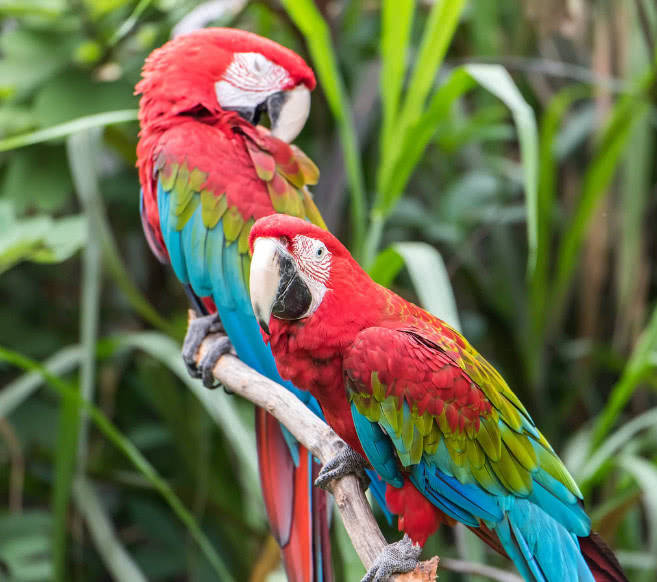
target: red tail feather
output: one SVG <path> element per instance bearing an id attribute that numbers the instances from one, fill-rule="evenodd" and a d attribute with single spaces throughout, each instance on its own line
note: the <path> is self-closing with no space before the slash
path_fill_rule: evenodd
<path id="1" fill-rule="evenodd" d="M 256 434 L 261 486 L 272 533 L 281 547 L 286 572 L 289 582 L 313 582 L 320 579 L 320 567 L 324 581 L 331 582 L 332 574 L 326 497 L 326 493 L 311 487 L 310 474 L 316 472 L 311 456 L 305 448 L 299 446 L 299 465 L 295 467 L 277 420 L 260 408 L 256 408 Z"/>
<path id="2" fill-rule="evenodd" d="M 593 531 L 587 538 L 579 538 L 580 549 L 593 575 L 596 582 L 629 582 L 621 566 L 613 552 L 600 536 Z"/>

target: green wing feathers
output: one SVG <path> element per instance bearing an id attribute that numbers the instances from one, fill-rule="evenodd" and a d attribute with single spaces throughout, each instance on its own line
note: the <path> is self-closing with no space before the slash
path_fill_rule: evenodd
<path id="1" fill-rule="evenodd" d="M 173 197 L 168 207 L 176 219 L 176 229 L 182 231 L 200 204 L 203 225 L 208 229 L 214 229 L 221 219 L 226 245 L 238 240 L 240 254 L 248 253 L 248 234 L 258 216 L 246 213 L 236 204 L 230 204 L 226 193 L 207 187 L 210 173 L 196 168 L 191 160 L 174 161 L 161 154 L 155 166 L 162 189 Z M 316 224 L 325 228 L 323 220 L 306 186 L 317 183 L 319 172 L 317 167 L 303 152 L 294 146 L 277 144 L 274 154 L 244 135 L 244 142 L 253 166 L 253 171 L 262 182 L 268 195 L 270 204 L 269 212 L 280 212 L 307 219 Z"/>
<path id="2" fill-rule="evenodd" d="M 319 177 L 319 171 L 316 165 L 297 147 L 278 144 L 269 151 L 265 149 L 258 143 L 246 138 L 245 143 L 257 175 L 266 185 L 273 209 L 277 212 L 307 219 L 319 226 L 327 228 L 308 191 L 306 186 L 316 184 Z"/>
<path id="3" fill-rule="evenodd" d="M 444 351 L 436 342 L 436 334 L 431 334 L 430 340 L 418 337 L 418 333 L 385 328 L 371 328 L 360 333 L 344 362 L 349 396 L 359 412 L 369 420 L 380 424 L 393 442 L 401 465 L 407 467 L 423 462 L 428 463 L 466 483 L 476 482 L 492 494 L 529 495 L 541 470 L 560 482 L 575 496 L 582 497 L 576 484 L 541 433 L 537 429 L 526 410 L 496 370 L 463 340 L 457 353 Z M 450 350 L 456 344 L 449 342 Z"/>

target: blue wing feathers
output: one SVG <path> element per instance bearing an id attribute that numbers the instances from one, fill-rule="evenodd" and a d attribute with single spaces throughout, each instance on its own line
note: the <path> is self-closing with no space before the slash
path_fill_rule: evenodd
<path id="1" fill-rule="evenodd" d="M 352 403 L 351 408 L 352 416 L 357 434 L 368 459 L 376 471 L 381 477 L 385 481 L 396 487 L 402 487 L 403 483 L 403 478 L 398 468 L 394 450 L 390 441 L 379 425 L 370 421 L 363 415 L 359 413 L 355 405 Z"/>
<path id="2" fill-rule="evenodd" d="M 581 553 L 576 537 L 550 515 L 527 499 L 509 498 L 505 521 L 509 520 L 510 530 L 498 526 L 494 526 L 505 549 L 509 555 L 520 553 L 525 566 L 533 575 L 528 580 L 547 581 L 568 580 L 583 582 L 594 582 L 594 579 Z"/>

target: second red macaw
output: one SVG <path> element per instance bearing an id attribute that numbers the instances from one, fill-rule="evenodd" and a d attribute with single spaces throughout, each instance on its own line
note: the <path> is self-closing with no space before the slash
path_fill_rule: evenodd
<path id="1" fill-rule="evenodd" d="M 385 580 L 390 574 L 414 569 L 421 547 L 441 522 L 465 524 L 496 549 L 510 557 L 527 582 L 619 582 L 627 580 L 613 554 L 591 529 L 577 484 L 503 378 L 458 332 L 427 312 L 372 281 L 335 236 L 293 216 L 272 215 L 257 221 L 250 234 L 252 257 L 250 292 L 254 312 L 272 348 L 281 376 L 309 390 L 316 397 L 328 422 L 351 448 L 323 468 L 320 480 L 352 471 L 360 463 L 372 466 L 388 484 L 386 495 L 390 510 L 399 515 L 399 528 L 406 533 L 403 541 L 389 545 L 363 580 Z"/>

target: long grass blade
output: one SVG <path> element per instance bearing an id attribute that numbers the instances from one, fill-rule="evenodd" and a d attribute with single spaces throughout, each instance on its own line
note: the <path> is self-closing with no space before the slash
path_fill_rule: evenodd
<path id="1" fill-rule="evenodd" d="M 135 109 L 108 112 L 81 117 L 67 122 L 36 131 L 7 138 L 0 140 L 0 152 L 11 150 L 68 136 L 87 129 L 121 123 L 136 121 L 139 112 Z"/>
<path id="2" fill-rule="evenodd" d="M 77 442 L 79 430 L 79 408 L 76 402 L 80 397 L 76 389 L 71 387 L 67 393 L 63 394 L 60 403 L 55 449 L 54 478 L 52 493 L 53 526 L 52 530 L 53 540 L 53 557 L 55 577 L 56 582 L 64 582 L 68 579 L 66 564 L 68 529 L 68 511 L 76 462 Z"/>
<path id="3" fill-rule="evenodd" d="M 573 466 L 574 474 L 577 480 L 584 488 L 588 488 L 597 483 L 605 465 L 616 458 L 621 450 L 640 432 L 651 428 L 657 425 L 657 408 L 653 408 L 630 420 L 607 437 L 593 453 L 588 455 L 583 464 L 578 467 Z"/>
<path id="4" fill-rule="evenodd" d="M 538 195 L 537 191 L 538 179 L 538 134 L 533 110 L 523 97 L 507 71 L 502 66 L 472 65 L 467 65 L 466 70 L 479 84 L 501 100 L 510 110 L 516 126 L 521 153 L 526 203 L 528 254 L 528 274 L 532 273 L 536 267 L 538 230 Z"/>
<path id="5" fill-rule="evenodd" d="M 230 582 L 234 580 L 221 556 L 217 553 L 197 522 L 192 513 L 186 508 L 170 486 L 150 463 L 132 443 L 116 427 L 104 414 L 100 409 L 82 399 L 75 387 L 54 375 L 38 363 L 14 351 L 0 347 L 0 359 L 31 372 L 36 372 L 42 375 L 50 387 L 63 399 L 67 399 L 71 405 L 86 411 L 96 426 L 103 434 L 135 467 L 151 484 L 158 492 L 189 531 L 190 535 L 198 545 L 217 575 L 219 580 Z"/>
<path id="6" fill-rule="evenodd" d="M 407 127 L 415 122 L 422 114 L 424 104 L 437 76 L 438 71 L 453 37 L 465 4 L 465 0 L 436 0 L 433 5 L 424 29 L 418 54 L 408 88 L 407 94 L 400 113 L 399 124 L 396 129 L 403 133 Z"/>
<path id="7" fill-rule="evenodd" d="M 407 155 L 406 147 L 419 125 L 420 118 L 425 116 L 425 102 L 435 82 L 439 68 L 456 29 L 464 4 L 464 0 L 437 0 L 433 6 L 424 29 L 419 51 L 403 102 L 400 106 L 400 112 L 391 123 L 391 127 L 388 131 L 394 134 L 395 138 L 384 151 L 385 155 L 379 162 L 377 176 L 377 196 L 375 207 L 379 209 L 392 206 L 396 195 L 395 187 L 390 185 L 396 173 L 395 168 Z"/>
<path id="8" fill-rule="evenodd" d="M 645 516 L 648 521 L 649 543 L 650 553 L 657 556 L 657 467 L 654 463 L 633 455 L 623 455 L 619 460 L 619 466 L 632 475 L 639 485 L 643 493 L 642 498 L 646 508 Z"/>
<path id="9" fill-rule="evenodd" d="M 619 381 L 613 388 L 605 407 L 595 423 L 592 442 L 592 449 L 597 448 L 608 433 L 631 396 L 649 371 L 655 367 L 654 354 L 657 349 L 657 307 L 653 312 L 649 323 L 641 335 Z"/>
<path id="10" fill-rule="evenodd" d="M 433 95 L 426 110 L 416 122 L 406 130 L 402 138 L 397 138 L 400 142 L 400 150 L 403 154 L 396 157 L 394 167 L 384 174 L 386 180 L 382 186 L 383 196 L 377 200 L 375 210 L 386 216 L 391 211 L 403 192 L 413 171 L 417 166 L 427 146 L 434 135 L 438 126 L 447 116 L 453 103 L 464 94 L 475 86 L 475 82 L 465 69 L 459 68 L 453 71 L 445 82 Z"/>
<path id="11" fill-rule="evenodd" d="M 361 255 L 365 233 L 365 217 L 366 201 L 364 180 L 357 137 L 355 132 L 351 109 L 337 62 L 337 58 L 333 47 L 329 28 L 324 19 L 312 0 L 282 0 L 282 4 L 296 25 L 305 37 L 319 80 L 337 124 L 342 145 L 351 193 L 350 215 L 351 221 L 352 247 L 357 258 Z"/>
<path id="12" fill-rule="evenodd" d="M 620 161 L 626 145 L 632 135 L 634 126 L 649 112 L 649 104 L 646 96 L 655 83 L 656 73 L 652 71 L 640 81 L 638 91 L 634 94 L 622 98 L 614 108 L 609 121 L 604 128 L 593 160 L 585 174 L 581 195 L 574 213 L 565 231 L 558 253 L 554 282 L 551 289 L 551 296 L 554 307 L 551 319 L 555 321 L 560 319 L 567 293 L 571 283 L 579 251 L 597 206 L 606 193 Z"/>
<path id="13" fill-rule="evenodd" d="M 382 160 L 388 159 L 388 154 L 393 137 L 394 121 L 398 113 L 400 97 L 406 72 L 410 35 L 416 4 L 415 0 L 383 0 L 381 12 L 381 21 L 382 31 L 380 44 L 382 65 L 380 84 L 383 114 L 383 121 L 380 140 L 381 146 L 380 156 Z"/>
<path id="14" fill-rule="evenodd" d="M 87 176 L 80 176 L 84 178 L 87 197 L 85 201 L 88 219 L 93 223 L 93 233 L 102 248 L 103 257 L 109 273 L 117 285 L 123 292 L 137 313 L 154 326 L 174 337 L 180 336 L 180 330 L 171 324 L 158 313 L 135 285 L 121 257 L 106 214 L 102 197 L 97 182 L 97 177 Z M 77 159 L 83 155 L 84 144 L 75 147 L 69 146 L 69 155 L 77 173 L 86 173 L 86 163 Z M 99 134 L 87 140 L 88 147 L 94 147 L 98 148 Z"/>
<path id="15" fill-rule="evenodd" d="M 556 187 L 557 165 L 555 160 L 557 136 L 565 116 L 574 102 L 590 93 L 588 87 L 576 86 L 567 88 L 557 94 L 550 102 L 541 120 L 539 135 L 539 167 L 536 218 L 536 242 L 534 268 L 530 273 L 530 315 L 532 344 L 529 357 L 534 357 L 539 352 L 547 314 L 548 278 Z M 532 375 L 536 378 L 537 369 Z"/>
<path id="16" fill-rule="evenodd" d="M 96 361 L 96 347 L 99 319 L 102 259 L 100 242 L 95 235 L 99 228 L 97 221 L 98 212 L 93 209 L 94 202 L 100 198 L 96 166 L 98 157 L 98 143 L 100 134 L 96 128 L 72 135 L 67 141 L 68 158 L 75 188 L 87 219 L 87 241 L 83 255 L 83 261 L 81 289 L 80 336 L 84 355 L 82 360 L 80 386 L 82 398 L 88 402 L 94 402 Z M 88 434 L 88 418 L 83 414 L 79 421 L 81 426 L 78 437 L 78 472 L 83 473 L 86 462 Z"/>
<path id="17" fill-rule="evenodd" d="M 43 376 L 35 372 L 30 372 L 5 385 L 0 392 L 0 417 L 9 417 L 13 411 L 29 398 L 44 382 Z M 76 344 L 62 349 L 49 358 L 42 364 L 44 368 L 54 375 L 63 376 L 79 366 L 82 356 L 82 348 Z"/>
<path id="18" fill-rule="evenodd" d="M 77 478 L 74 484 L 73 491 L 75 503 L 86 523 L 97 551 L 113 579 L 117 581 L 146 582 L 146 578 L 120 541 L 117 536 L 111 521 L 101 503 L 91 483 L 83 478 Z"/>

